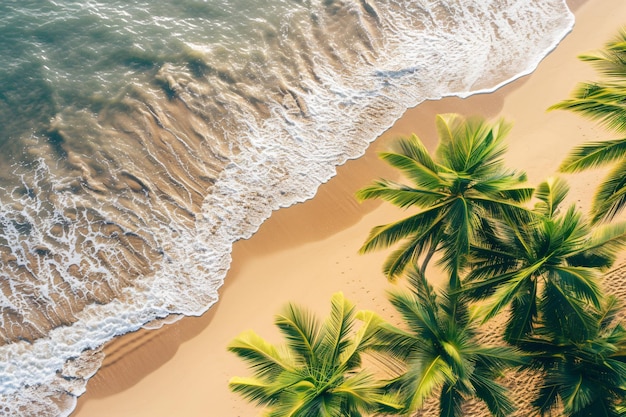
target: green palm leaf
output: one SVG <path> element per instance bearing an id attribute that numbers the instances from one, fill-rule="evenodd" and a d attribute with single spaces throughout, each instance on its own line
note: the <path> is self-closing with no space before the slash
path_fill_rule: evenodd
<path id="1" fill-rule="evenodd" d="M 396 395 L 382 392 L 372 374 L 365 372 L 359 372 L 348 377 L 339 385 L 332 390 L 333 393 L 338 394 L 345 395 L 346 398 L 350 398 L 352 404 L 351 408 L 356 409 L 361 409 L 370 412 L 380 411 L 392 413 L 398 412 L 402 410 L 404 406 Z"/>
<path id="2" fill-rule="evenodd" d="M 446 194 L 434 190 L 426 189 L 416 189 L 392 182 L 384 180 L 380 180 L 369 186 L 362 189 L 357 192 L 356 197 L 361 201 L 378 198 L 391 203 L 402 208 L 409 207 L 415 205 L 421 206 L 424 205 L 430 205 L 447 196 Z"/>
<path id="3" fill-rule="evenodd" d="M 595 307 L 600 309 L 600 298 L 602 295 L 600 286 L 598 281 L 599 275 L 596 270 L 583 267 L 555 266 L 550 274 L 556 275 L 549 280 L 552 282 L 559 282 L 563 288 L 566 288 L 567 293 L 575 294 L 578 299 L 586 301 Z"/>
<path id="4" fill-rule="evenodd" d="M 624 159 L 614 167 L 603 181 L 597 191 L 594 200 L 592 208 L 593 217 L 593 221 L 596 222 L 603 220 L 612 220 L 626 205 L 626 174 L 626 159 Z"/>
<path id="5" fill-rule="evenodd" d="M 435 239 L 434 233 L 431 233 L 432 238 L 416 239 L 409 240 L 402 245 L 387 258 L 383 265 L 383 271 L 390 281 L 393 282 L 404 272 L 408 265 L 412 264 L 417 265 L 420 256 L 425 249 L 425 247 Z M 436 232 L 432 228 L 429 232 Z"/>
<path id="6" fill-rule="evenodd" d="M 441 388 L 448 381 L 453 382 L 455 378 L 452 370 L 449 365 L 445 362 L 441 356 L 436 356 L 429 361 L 421 364 L 419 372 L 407 373 L 407 380 L 410 384 L 404 388 L 411 393 L 409 404 L 409 410 L 415 410 L 421 408 L 424 402 L 437 388 Z"/>
<path id="7" fill-rule="evenodd" d="M 422 165 L 428 170 L 436 174 L 437 171 L 436 164 L 431 157 L 428 151 L 419 138 L 414 134 L 407 138 L 402 138 L 396 142 L 393 148 L 397 153 L 408 157 L 414 160 L 418 163 Z"/>
<path id="8" fill-rule="evenodd" d="M 596 325 L 593 315 L 593 311 L 583 302 L 579 299 L 573 296 L 564 288 L 549 280 L 545 286 L 541 309 L 544 320 L 552 325 L 559 326 L 566 335 L 574 340 L 583 340 L 587 338 Z"/>
<path id="9" fill-rule="evenodd" d="M 535 192 L 535 197 L 539 199 L 542 202 L 536 206 L 539 211 L 548 217 L 554 216 L 557 209 L 569 192 L 570 188 L 566 181 L 565 181 L 557 177 L 555 178 L 551 178 L 546 181 L 541 183 L 537 188 Z"/>
<path id="10" fill-rule="evenodd" d="M 626 138 L 620 139 L 610 140 L 599 142 L 590 142 L 574 148 L 563 162 L 559 168 L 560 172 L 579 172 L 583 170 L 590 169 L 606 165 L 615 161 L 623 159 L 626 154 Z"/>
<path id="11" fill-rule="evenodd" d="M 416 184 L 426 189 L 437 190 L 439 187 L 447 185 L 443 178 L 440 177 L 434 164 L 432 164 L 432 160 L 429 161 L 432 165 L 427 166 L 405 155 L 391 152 L 379 153 L 380 158 L 399 170 Z M 400 143 L 408 143 L 408 141 L 400 139 Z M 419 143 L 415 145 L 424 146 Z M 412 137 L 417 140 L 416 136 Z"/>
<path id="12" fill-rule="evenodd" d="M 308 312 L 293 305 L 289 304 L 285 309 L 284 313 L 276 316 L 275 323 L 282 333 L 287 339 L 291 350 L 308 363 L 312 365 L 315 358 L 315 351 L 316 337 L 319 330 L 319 326 L 314 316 Z"/>
<path id="13" fill-rule="evenodd" d="M 281 372 L 286 371 L 293 372 L 295 369 L 293 364 L 281 355 L 277 349 L 272 345 L 259 336 L 253 331 L 246 331 L 240 335 L 228 345 L 228 350 L 234 353 L 252 366 L 256 374 L 262 377 L 269 377 L 274 376 Z"/>
<path id="14" fill-rule="evenodd" d="M 501 385 L 493 381 L 493 375 L 487 374 L 485 375 L 480 372 L 475 372 L 472 379 L 472 384 L 476 392 L 476 396 L 481 399 L 487 406 L 492 415 L 498 417 L 507 417 L 513 414 L 516 408 L 508 396 L 505 388 Z"/>
<path id="15" fill-rule="evenodd" d="M 540 260 L 532 264 L 513 273 L 504 275 L 496 278 L 503 281 L 492 294 L 489 299 L 476 308 L 476 316 L 482 318 L 483 323 L 494 317 L 514 299 L 526 290 L 526 281 L 530 279 L 544 264 L 546 260 Z M 478 284 L 474 283 L 467 289 L 470 291 L 476 288 Z M 485 286 L 488 280 L 481 285 Z M 501 279 L 506 277 L 506 280 Z"/>
<path id="16" fill-rule="evenodd" d="M 275 401 L 274 388 L 271 384 L 266 383 L 256 378 L 251 378 L 233 377 L 229 382 L 229 388 L 234 392 L 240 394 L 250 401 L 261 405 L 270 404 Z"/>
<path id="17" fill-rule="evenodd" d="M 626 128 L 626 108 L 621 101 L 626 94 L 626 85 L 603 82 L 599 83 L 580 83 L 573 93 L 574 99 L 565 100 L 557 104 L 550 107 L 549 110 L 558 109 L 569 110 L 580 113 L 593 120 L 597 120 L 606 127 L 617 132 L 623 132 Z"/>
<path id="18" fill-rule="evenodd" d="M 440 417 L 455 417 L 462 416 L 462 412 L 463 396 L 454 385 L 444 384 L 441 390 L 440 401 Z"/>
<path id="19" fill-rule="evenodd" d="M 626 132 L 626 84 L 624 30 L 616 39 L 606 44 L 604 49 L 596 53 L 580 56 L 582 60 L 592 63 L 606 77 L 597 82 L 579 84 L 572 94 L 572 98 L 556 104 L 549 109 L 565 109 L 579 113 L 593 120 L 597 120 L 602 124 L 620 134 Z M 618 169 L 614 169 L 602 183 L 594 198 L 592 210 L 594 223 L 604 220 L 611 220 L 626 204 L 626 180 L 624 172 L 626 165 L 626 139 L 622 138 L 601 142 L 593 142 L 581 145 L 573 150 L 559 168 L 564 172 L 574 172 L 611 163 L 618 163 Z"/>
<path id="20" fill-rule="evenodd" d="M 373 228 L 366 241 L 360 249 L 360 253 L 366 253 L 372 250 L 388 247 L 403 239 L 413 235 L 426 236 L 432 236 L 436 231 L 437 226 L 444 220 L 444 213 L 441 209 L 447 206 L 443 203 L 435 206 L 430 209 L 391 224 L 380 226 Z"/>
<path id="21" fill-rule="evenodd" d="M 586 54 L 579 56 L 580 60 L 592 63 L 600 72 L 608 77 L 622 80 L 626 78 L 626 30 L 622 29 L 615 38 L 607 43 L 604 49 L 592 54 Z"/>
<path id="22" fill-rule="evenodd" d="M 321 342 L 321 347 L 326 355 L 326 359 L 331 363 L 336 363 L 341 352 L 345 350 L 349 343 L 348 335 L 352 328 L 355 311 L 355 306 L 345 298 L 342 293 L 334 293 L 331 299 L 331 313 L 322 326 L 320 330 Z"/>
<path id="23" fill-rule="evenodd" d="M 626 222 L 621 222 L 610 225 L 606 225 L 595 227 L 587 241 L 580 252 L 583 253 L 589 252 L 607 259 L 608 262 L 612 263 L 616 258 L 618 254 L 626 245 Z"/>
<path id="24" fill-rule="evenodd" d="M 521 339 L 532 333 L 539 314 L 538 311 L 537 301 L 538 285 L 536 281 L 532 280 L 528 280 L 521 292 L 511 303 L 510 315 L 508 319 L 504 335 L 504 339 L 510 344 L 517 345 Z"/>

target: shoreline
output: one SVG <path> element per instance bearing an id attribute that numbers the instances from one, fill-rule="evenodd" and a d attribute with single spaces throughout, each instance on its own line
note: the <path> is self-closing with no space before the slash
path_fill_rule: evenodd
<path id="1" fill-rule="evenodd" d="M 313 199 L 273 213 L 252 238 L 235 243 L 232 254 L 233 261 L 223 286 L 219 289 L 220 300 L 201 317 L 188 317 L 158 330 L 135 332 L 115 339 L 104 347 L 107 356 L 102 367 L 87 385 L 87 393 L 79 398 L 77 408 L 70 416 L 197 416 L 210 414 L 228 417 L 258 414 L 259 410 L 229 391 L 226 385 L 229 377 L 248 375 L 247 367 L 225 349 L 226 344 L 242 331 L 250 327 L 271 341 L 280 342 L 272 323 L 273 315 L 289 300 L 302 305 L 324 317 L 328 312 L 330 295 L 340 289 L 361 309 L 375 309 L 383 315 L 391 314 L 383 294 L 388 285 L 380 270 L 386 253 L 382 251 L 359 256 L 356 252 L 372 227 L 398 218 L 400 210 L 379 202 L 357 203 L 353 196 L 355 191 L 378 177 L 397 178 L 396 174 L 375 156 L 394 137 L 416 132 L 432 150 L 436 144 L 434 132 L 434 115 L 441 112 L 478 113 L 490 119 L 499 115 L 514 124 L 508 138 L 509 150 L 506 157 L 510 167 L 527 170 L 530 184 L 535 185 L 553 173 L 565 154 L 577 143 L 607 137 L 596 124 L 564 111 L 545 113 L 546 107 L 567 97 L 577 82 L 595 76 L 590 66 L 577 60 L 577 54 L 601 48 L 626 20 L 626 4 L 617 0 L 590 0 L 586 2 L 569 2 L 577 20 L 573 30 L 540 65 L 534 73 L 517 79 L 494 92 L 475 95 L 465 99 L 450 97 L 423 103 L 410 110 L 377 140 L 371 144 L 365 155 L 338 167 L 336 176 L 321 186 Z M 570 183 L 573 193 L 583 197 L 598 174 L 577 174 Z M 565 131 L 578 133 L 577 142 L 569 142 Z M 539 144 L 552 142 L 549 153 Z M 609 14 L 602 14 L 613 9 L 620 11 Z"/>

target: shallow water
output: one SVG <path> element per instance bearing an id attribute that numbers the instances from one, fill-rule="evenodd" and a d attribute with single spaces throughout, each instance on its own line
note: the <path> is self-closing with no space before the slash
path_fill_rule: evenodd
<path id="1" fill-rule="evenodd" d="M 109 339 L 171 314 L 199 315 L 217 301 L 217 291 L 229 266 L 232 242 L 251 235 L 273 210 L 313 197 L 318 186 L 334 175 L 336 166 L 361 155 L 369 144 L 407 109 L 427 99 L 489 90 L 532 70 L 571 28 L 574 19 L 562 0 L 519 2 L 515 0 L 436 1 L 420 0 L 300 0 L 56 1 L 3 1 L 0 8 L 0 208 L 0 415 L 67 415 L 103 357 L 96 349 Z"/>

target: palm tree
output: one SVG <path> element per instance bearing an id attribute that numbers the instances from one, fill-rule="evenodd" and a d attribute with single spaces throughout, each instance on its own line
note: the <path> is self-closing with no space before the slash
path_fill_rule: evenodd
<path id="1" fill-rule="evenodd" d="M 443 253 L 441 262 L 449 269 L 452 289 L 459 286 L 458 273 L 467 253 L 481 219 L 487 216 L 500 216 L 504 214 L 520 219 L 527 212 L 520 204 L 530 198 L 533 190 L 521 185 L 525 180 L 525 174 L 508 170 L 504 167 L 502 156 L 505 151 L 504 138 L 510 127 L 501 120 L 490 126 L 482 118 L 467 118 L 454 114 L 437 115 L 436 122 L 440 141 L 433 159 L 416 135 L 398 140 L 393 150 L 379 155 L 383 160 L 401 171 L 411 184 L 407 185 L 381 179 L 357 192 L 357 198 L 361 200 L 380 198 L 402 208 L 416 206 L 420 211 L 400 221 L 375 227 L 360 250 L 362 253 L 381 248 L 386 248 L 401 242 L 400 247 L 390 255 L 384 266 L 384 271 L 388 278 L 393 280 L 402 273 L 409 264 L 417 264 L 420 256 L 426 254 L 420 266 L 423 274 L 434 253 L 441 249 Z"/>
<path id="2" fill-rule="evenodd" d="M 589 62 L 596 67 L 605 78 L 596 82 L 579 84 L 572 94 L 573 98 L 560 102 L 549 109 L 565 109 L 577 112 L 601 123 L 619 135 L 626 135 L 626 30 L 622 30 L 616 38 L 606 44 L 604 49 L 594 54 L 579 56 L 581 60 Z M 592 206 L 593 222 L 611 219 L 623 209 L 626 204 L 626 136 L 618 139 L 586 143 L 573 149 L 560 167 L 561 172 L 577 172 L 587 169 L 610 164 L 616 164 L 598 188 Z"/>
<path id="3" fill-rule="evenodd" d="M 561 327 L 557 321 L 543 320 L 532 336 L 520 342 L 520 348 L 531 355 L 530 367 L 542 371 L 544 375 L 538 394 L 532 403 L 542 415 L 551 415 L 556 409 L 561 409 L 565 417 L 611 417 L 626 416 L 626 330 L 619 324 L 615 324 L 615 316 L 618 311 L 615 298 L 609 298 L 601 310 L 593 314 L 594 322 L 587 337 L 581 339 L 579 335 L 569 332 L 567 327 Z"/>
<path id="4" fill-rule="evenodd" d="M 438 392 L 440 416 L 452 417 L 463 415 L 463 403 L 472 398 L 483 401 L 494 416 L 505 417 L 513 412 L 514 406 L 507 396 L 505 388 L 497 382 L 507 368 L 522 364 L 516 351 L 509 347 L 492 347 L 481 344 L 477 339 L 475 327 L 466 314 L 458 314 L 459 310 L 467 310 L 453 303 L 464 303 L 461 299 L 448 297 L 445 292 L 437 294 L 420 271 L 412 268 L 407 274 L 409 289 L 390 292 L 390 301 L 401 315 L 406 325 L 407 331 L 385 323 L 378 336 L 381 340 L 380 349 L 406 364 L 406 371 L 387 386 L 390 390 L 400 392 L 406 399 L 406 412 L 412 412 L 421 408 L 427 398 Z"/>
<path id="5" fill-rule="evenodd" d="M 289 304 L 283 313 L 276 317 L 275 323 L 286 339 L 286 346 L 276 347 L 266 341 L 252 331 L 243 332 L 227 348 L 249 363 L 255 376 L 250 378 L 233 377 L 229 384 L 231 390 L 260 405 L 266 406 L 266 417 L 337 417 L 350 416 L 359 417 L 367 413 L 397 413 L 402 407 L 399 401 L 391 394 L 385 393 L 382 383 L 378 382 L 370 372 L 361 369 L 361 355 L 370 349 L 376 340 L 375 336 L 382 322 L 380 318 L 372 312 L 362 311 L 355 313 L 354 305 L 347 301 L 340 292 L 331 297 L 331 314 L 321 325 L 315 317 L 297 306 Z M 356 317 L 363 323 L 358 330 L 354 329 Z"/>
<path id="6" fill-rule="evenodd" d="M 602 273 L 614 262 L 618 251 L 626 242 L 626 223 L 606 226 L 592 230 L 573 205 L 564 214 L 558 210 L 570 187 L 562 180 L 555 179 L 542 183 L 535 192 L 539 202 L 534 210 L 540 216 L 533 222 L 521 224 L 510 220 L 483 225 L 480 243 L 473 247 L 471 253 L 471 271 L 468 275 L 463 290 L 470 298 L 485 300 L 476 311 L 487 321 L 510 305 L 510 313 L 505 332 L 505 340 L 513 344 L 531 334 L 541 315 L 549 317 L 565 329 L 584 338 L 589 335 L 594 323 L 593 308 L 600 308 L 601 292 L 599 282 Z"/>

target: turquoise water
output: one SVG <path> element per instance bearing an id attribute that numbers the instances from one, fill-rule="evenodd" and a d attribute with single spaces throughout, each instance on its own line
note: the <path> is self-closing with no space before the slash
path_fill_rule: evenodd
<path id="1" fill-rule="evenodd" d="M 0 415 L 67 415 L 103 358 L 98 348 L 108 340 L 161 317 L 201 314 L 217 301 L 217 292 L 229 267 L 232 242 L 253 234 L 272 211 L 312 197 L 318 186 L 334 175 L 336 166 L 361 155 L 368 145 L 407 109 L 426 99 L 491 90 L 529 71 L 564 37 L 574 22 L 563 0 L 520 2 L 513 0 L 440 1 L 430 0 L 368 0 L 46 1 L 4 1 L 0 5 L 0 272 Z"/>

